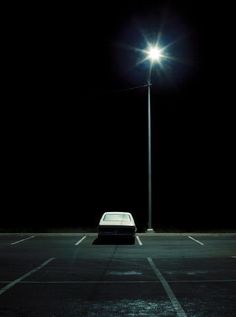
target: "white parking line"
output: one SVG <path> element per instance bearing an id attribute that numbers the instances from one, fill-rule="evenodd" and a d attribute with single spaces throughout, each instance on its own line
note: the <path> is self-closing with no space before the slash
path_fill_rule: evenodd
<path id="1" fill-rule="evenodd" d="M 138 281 L 129 280 L 131 281 L 125 280 L 119 280 L 121 281 L 115 280 L 108 280 L 88 281 L 78 280 L 80 281 L 76 281 L 72 280 L 74 281 L 23 281 L 19 283 L 24 284 L 147 284 L 160 284 L 160 281 L 143 281 L 137 280 Z M 0 281 L 0 283 L 5 283 L 10 281 Z"/>
<path id="2" fill-rule="evenodd" d="M 197 243 L 201 245 L 203 245 L 205 244 L 200 241 L 190 236 L 187 237 L 190 239 L 191 239 Z"/>
<path id="3" fill-rule="evenodd" d="M 20 243 L 29 239 L 31 239 L 35 237 L 36 236 L 31 236 L 29 237 L 28 237 L 24 239 L 19 240 L 15 242 L 11 243 L 11 245 L 14 245 Z"/>
<path id="4" fill-rule="evenodd" d="M 75 243 L 75 245 L 79 245 L 86 237 L 87 236 L 83 236 L 80 240 Z"/>
<path id="5" fill-rule="evenodd" d="M 161 281 L 157 280 L 153 281 L 149 280 L 96 280 L 85 281 L 83 280 L 53 281 L 32 281 L 24 280 L 17 283 L 20 284 L 161 284 Z M 203 280 L 173 280 L 169 281 L 169 283 L 174 284 L 179 284 L 177 283 L 186 284 L 192 284 L 192 283 L 196 284 L 223 283 L 235 283 L 236 279 L 220 280 L 207 280 L 201 279 Z M 11 281 L 1 280 L 0 283 L 2 284 L 6 284 L 11 283 Z"/>
<path id="6" fill-rule="evenodd" d="M 174 294 L 168 283 L 157 267 L 155 265 L 152 259 L 153 258 L 148 257 L 147 259 L 149 263 L 155 274 L 160 281 L 170 300 L 173 306 L 177 313 L 177 316 L 182 317 L 187 317 L 181 305 Z"/>
<path id="7" fill-rule="evenodd" d="M 17 279 L 11 282 L 4 287 L 0 289 L 0 295 L 1 295 L 14 286 L 19 283 L 26 278 L 39 270 L 45 266 L 50 262 L 54 260 L 56 258 L 51 258 L 49 259 L 41 264 L 41 265 L 35 268 L 27 273 L 23 275 Z"/>
<path id="8" fill-rule="evenodd" d="M 140 246 L 144 244 L 142 243 L 140 238 L 138 237 L 140 236 L 136 236 L 136 238 L 138 242 L 138 243 Z"/>

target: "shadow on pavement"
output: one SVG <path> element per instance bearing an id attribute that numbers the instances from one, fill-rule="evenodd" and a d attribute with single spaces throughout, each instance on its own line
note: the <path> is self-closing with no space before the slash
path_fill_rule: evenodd
<path id="1" fill-rule="evenodd" d="M 95 245 L 134 245 L 135 243 L 135 238 L 131 238 L 115 237 L 105 237 L 101 238 L 96 238 L 93 242 L 92 244 Z"/>

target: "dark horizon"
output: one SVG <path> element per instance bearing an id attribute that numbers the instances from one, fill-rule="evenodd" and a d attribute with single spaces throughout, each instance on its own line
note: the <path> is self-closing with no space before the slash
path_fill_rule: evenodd
<path id="1" fill-rule="evenodd" d="M 215 4 L 207 7 L 202 2 L 191 3 L 185 2 L 161 1 L 142 4 L 136 3 L 135 7 L 130 3 L 115 5 L 96 4 L 73 7 L 35 8 L 31 11 L 15 13 L 11 24 L 6 22 L 6 38 L 4 64 L 7 99 L 3 102 L 2 183 L 3 191 L 1 227 L 11 226 L 95 226 L 101 214 L 109 210 L 131 210 L 140 228 L 147 227 L 148 202 L 147 137 L 147 87 L 127 91 L 123 89 L 147 85 L 147 64 L 138 64 L 138 52 L 127 48 L 127 46 L 143 48 L 145 42 L 142 32 L 151 38 L 162 29 L 163 42 L 176 42 L 170 48 L 180 62 L 172 62 L 167 65 L 168 73 L 153 70 L 151 98 L 152 102 L 152 153 L 153 175 L 153 227 L 172 228 L 235 228 L 233 217 L 235 206 L 233 190 L 235 171 L 235 127 L 231 73 L 235 62 L 232 58 L 233 53 L 220 45 L 229 45 L 233 38 L 233 30 L 230 8 L 220 8 Z"/>

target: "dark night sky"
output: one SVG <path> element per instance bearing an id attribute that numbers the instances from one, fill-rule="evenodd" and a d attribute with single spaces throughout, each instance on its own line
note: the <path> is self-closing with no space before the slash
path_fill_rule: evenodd
<path id="1" fill-rule="evenodd" d="M 34 226 L 38 225 L 77 226 L 95 225 L 104 210 L 132 210 L 140 229 L 144 229 L 147 224 L 147 88 L 126 91 L 122 89 L 146 84 L 148 63 L 138 64 L 142 56 L 140 52 L 131 48 L 145 48 L 145 37 L 150 41 L 160 32 L 163 45 L 171 44 L 167 52 L 176 60 L 163 63 L 163 69 L 154 66 L 152 78 L 153 214 L 154 227 L 186 228 L 223 227 L 235 227 L 233 221 L 235 178 L 235 128 L 233 76 L 235 65 L 233 42 L 235 38 L 234 34 L 232 9 L 226 2 L 217 4 L 203 1 L 121 1 L 108 4 L 96 3 L 69 5 L 11 7 L 6 10 L 2 43 L 5 97 L 2 101 L 2 193 L 3 197 L 1 211 L 3 225 L 7 224 Z"/>

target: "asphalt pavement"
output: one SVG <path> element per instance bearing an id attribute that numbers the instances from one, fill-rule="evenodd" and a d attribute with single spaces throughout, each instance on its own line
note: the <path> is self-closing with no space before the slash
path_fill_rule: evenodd
<path id="1" fill-rule="evenodd" d="M 158 316 L 201 317 L 205 316 L 218 317 L 231 317 L 236 315 L 236 234 L 137 234 L 134 245 L 129 241 L 114 240 L 98 241 L 95 234 L 42 234 L 26 233 L 24 234 L 0 234 L 0 316 L 55 317 L 63 316 L 72 317 L 115 317 Z"/>

